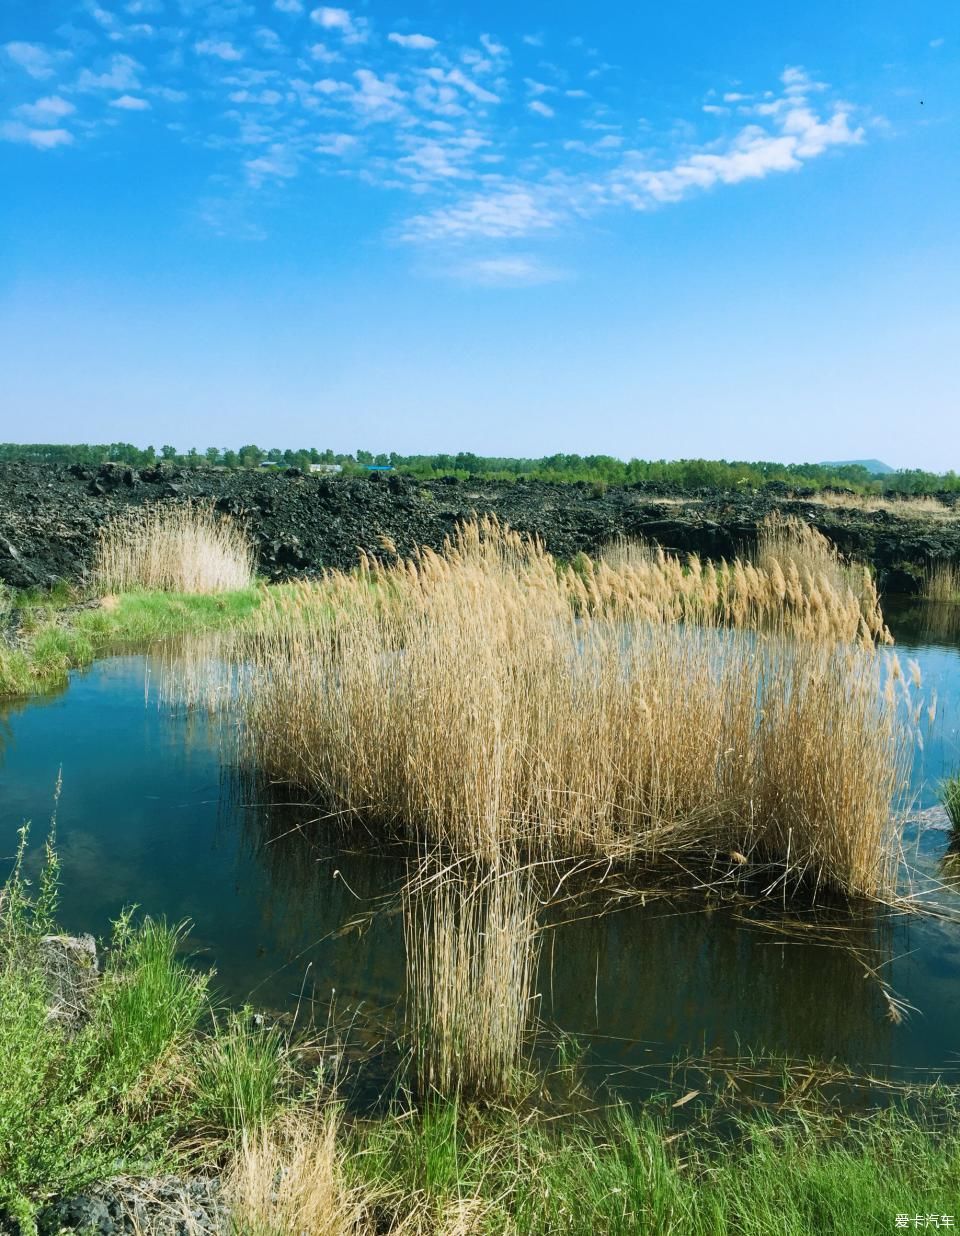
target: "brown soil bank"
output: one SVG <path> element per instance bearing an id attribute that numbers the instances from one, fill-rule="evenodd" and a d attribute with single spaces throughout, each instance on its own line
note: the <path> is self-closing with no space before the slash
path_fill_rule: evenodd
<path id="1" fill-rule="evenodd" d="M 111 464 L 94 468 L 12 463 L 0 465 L 0 580 L 18 588 L 82 578 L 91 558 L 99 526 L 121 507 L 148 502 L 197 499 L 213 501 L 219 510 L 246 518 L 258 548 L 258 569 L 267 577 L 278 578 L 355 564 L 359 549 L 381 554 L 381 538 L 389 537 L 403 554 L 424 543 L 438 549 L 456 522 L 474 513 L 494 513 L 519 530 L 540 534 L 550 552 L 567 560 L 581 550 L 591 554 L 615 536 L 646 537 L 672 550 L 728 558 L 751 547 L 761 521 L 774 510 L 801 515 L 832 539 L 845 552 L 874 564 L 886 591 L 912 591 L 928 563 L 960 557 L 960 511 L 937 513 L 858 509 L 853 505 L 834 506 L 768 491 L 747 494 L 706 491 L 683 495 L 652 485 L 613 487 L 601 494 L 587 484 L 460 482 L 453 478 L 423 481 L 396 473 L 337 478 L 298 472 L 229 472 L 212 469 L 135 469 Z"/>

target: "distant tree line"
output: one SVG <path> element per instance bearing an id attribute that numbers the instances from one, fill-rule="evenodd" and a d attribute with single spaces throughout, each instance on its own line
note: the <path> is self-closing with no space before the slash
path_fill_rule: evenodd
<path id="1" fill-rule="evenodd" d="M 129 443 L 118 442 L 107 444 L 26 444 L 0 443 L 0 462 L 19 461 L 92 465 L 113 461 L 140 468 L 162 463 L 183 467 L 258 468 L 265 464 L 306 469 L 312 464 L 339 464 L 345 473 L 360 473 L 373 466 L 390 466 L 398 471 L 425 478 L 444 476 L 507 481 L 526 479 L 608 486 L 650 482 L 682 489 L 759 489 L 773 485 L 796 489 L 838 488 L 871 493 L 925 494 L 960 491 L 960 475 L 953 471 L 939 474 L 916 469 L 903 470 L 879 476 L 858 465 L 792 464 L 698 459 L 625 461 L 606 455 L 555 454 L 538 458 L 490 457 L 467 452 L 455 454 L 406 455 L 358 450 L 351 455 L 313 448 L 264 449 L 252 444 L 237 448 L 211 447 L 180 452 L 171 445 L 139 447 Z"/>

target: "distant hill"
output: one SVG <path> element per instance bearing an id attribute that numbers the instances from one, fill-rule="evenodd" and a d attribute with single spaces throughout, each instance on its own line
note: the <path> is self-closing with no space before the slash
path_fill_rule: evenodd
<path id="1" fill-rule="evenodd" d="M 893 473 L 897 470 L 880 460 L 872 459 L 858 459 L 856 460 L 832 461 L 823 461 L 821 466 L 830 467 L 861 466 L 874 475 L 885 475 Z"/>

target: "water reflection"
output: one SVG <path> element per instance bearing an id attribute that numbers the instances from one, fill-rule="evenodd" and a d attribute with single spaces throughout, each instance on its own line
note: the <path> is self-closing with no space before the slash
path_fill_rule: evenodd
<path id="1" fill-rule="evenodd" d="M 230 734 L 198 717 L 178 715 L 144 696 L 156 669 L 147 658 L 105 660 L 72 680 L 70 691 L 3 713 L 9 739 L 0 773 L 0 854 L 10 855 L 20 822 L 32 817 L 39 842 L 61 764 L 64 777 L 58 827 L 64 879 L 62 915 L 67 929 L 104 933 L 124 905 L 137 903 L 152 914 L 194 921 L 192 941 L 203 963 L 215 965 L 224 997 L 280 1010 L 316 1001 L 319 1016 L 334 990 L 340 1009 L 361 1006 L 396 1024 L 404 979 L 403 931 L 396 905 L 406 870 L 404 857 L 344 846 L 336 825 L 242 782 L 229 767 Z M 663 901 L 547 928 L 538 978 L 542 1019 L 589 1042 L 592 1080 L 610 1076 L 619 1090 L 641 1092 L 658 1085 L 663 1065 L 678 1055 L 763 1049 L 843 1061 L 857 1068 L 950 1068 L 960 1041 L 960 929 L 952 922 L 820 915 L 787 932 L 777 911 L 765 916 L 746 908 Z M 908 644 L 941 697 L 939 728 L 926 744 L 925 761 L 945 764 L 956 735 L 960 661 L 956 648 Z M 917 826 L 914 858 L 935 874 L 949 847 L 945 830 Z M 890 1021 L 882 981 L 921 1011 L 899 1025 Z"/>

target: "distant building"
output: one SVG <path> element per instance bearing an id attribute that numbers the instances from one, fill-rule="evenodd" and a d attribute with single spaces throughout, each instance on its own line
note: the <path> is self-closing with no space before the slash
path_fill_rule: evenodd
<path id="1" fill-rule="evenodd" d="M 328 474 L 336 474 L 342 472 L 342 465 L 334 463 L 311 463 L 309 469 L 311 473 Z"/>
<path id="2" fill-rule="evenodd" d="M 366 465 L 366 470 L 372 472 L 384 472 L 393 471 L 393 465 Z"/>

